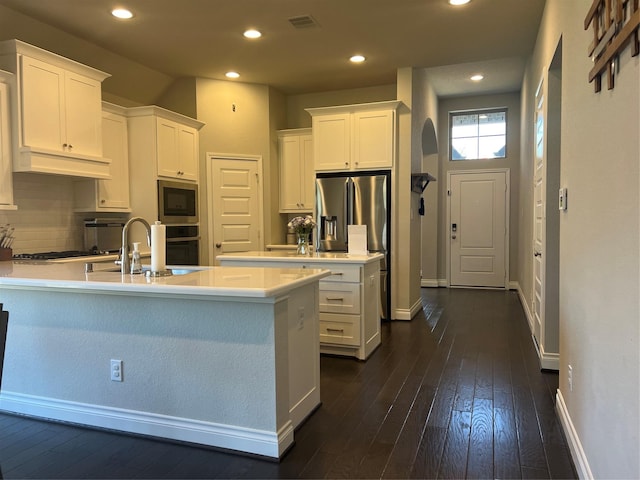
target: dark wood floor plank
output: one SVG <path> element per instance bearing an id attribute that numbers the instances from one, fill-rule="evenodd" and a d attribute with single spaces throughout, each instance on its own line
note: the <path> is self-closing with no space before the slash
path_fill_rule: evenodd
<path id="1" fill-rule="evenodd" d="M 444 449 L 439 469 L 438 478 L 466 478 L 466 473 L 470 435 L 471 417 L 470 413 L 453 410 L 448 430 Z"/>
<path id="2" fill-rule="evenodd" d="M 425 429 L 409 478 L 414 479 L 428 479 L 437 478 L 441 458 L 445 443 L 447 432 L 447 428 L 428 426 Z"/>
<path id="3" fill-rule="evenodd" d="M 555 409 L 555 397 L 558 386 L 558 373 L 541 372 L 526 318 L 515 292 L 433 288 L 422 290 L 423 307 L 411 322 L 382 322 L 382 343 L 366 362 L 329 355 L 321 356 L 321 407 L 295 431 L 295 445 L 280 462 L 206 448 L 79 427 L 0 413 L 0 478 L 108 478 L 205 479 L 224 478 L 465 478 L 577 478 Z"/>
<path id="4" fill-rule="evenodd" d="M 544 450 L 543 443 L 538 420 L 529 388 L 517 387 L 514 390 L 514 398 L 516 422 L 518 433 L 518 438 L 520 457 L 520 462 L 523 467 L 527 467 L 535 469 L 546 469 L 547 465 L 546 456 Z"/>
<path id="5" fill-rule="evenodd" d="M 494 477 L 493 466 L 494 450 L 493 431 L 494 433 L 493 420 L 493 404 L 492 400 L 484 398 L 474 398 L 471 422 L 470 439 L 467 472 L 467 478 L 473 478 L 482 479 Z"/>
<path id="6" fill-rule="evenodd" d="M 495 478 L 508 478 L 513 479 L 521 477 L 517 436 L 514 414 L 512 410 L 497 408 L 494 407 L 494 472 Z"/>

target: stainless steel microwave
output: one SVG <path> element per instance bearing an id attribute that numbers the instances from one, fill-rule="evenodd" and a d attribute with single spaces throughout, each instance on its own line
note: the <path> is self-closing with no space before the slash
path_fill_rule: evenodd
<path id="1" fill-rule="evenodd" d="M 199 219 L 198 202 L 198 188 L 197 184 L 159 180 L 158 183 L 158 218 L 162 223 L 170 225 L 189 224 L 198 223 Z"/>

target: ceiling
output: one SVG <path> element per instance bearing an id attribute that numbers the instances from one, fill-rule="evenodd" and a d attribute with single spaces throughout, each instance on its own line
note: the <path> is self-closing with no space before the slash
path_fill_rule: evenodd
<path id="1" fill-rule="evenodd" d="M 403 67 L 426 68 L 438 95 L 445 96 L 519 90 L 526 60 L 533 50 L 545 0 L 474 0 L 464 7 L 452 7 L 444 0 L 121 0 L 119 4 L 111 0 L 0 0 L 1 5 L 62 30 L 121 56 L 172 77 L 199 77 L 222 79 L 229 69 L 241 73 L 239 81 L 269 85 L 286 94 L 296 94 L 394 84 L 397 69 Z M 117 20 L 109 14 L 114 6 L 125 6 L 134 12 L 134 18 L 127 21 Z M 311 16 L 316 24 L 305 28 L 295 28 L 288 19 L 299 16 Z M 263 38 L 251 41 L 241 35 L 248 26 L 262 30 Z M 367 57 L 366 63 L 353 65 L 347 59 L 356 52 Z M 483 73 L 486 80 L 476 85 L 467 78 L 477 72 Z M 55 45 L 47 45 L 48 50 L 56 51 Z"/>

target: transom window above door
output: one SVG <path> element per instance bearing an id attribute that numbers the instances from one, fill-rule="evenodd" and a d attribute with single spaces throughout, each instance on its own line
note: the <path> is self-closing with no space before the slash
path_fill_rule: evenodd
<path id="1" fill-rule="evenodd" d="M 450 160 L 474 160 L 500 158 L 506 158 L 506 129 L 507 109 L 494 109 L 490 110 L 455 112 L 450 112 Z"/>

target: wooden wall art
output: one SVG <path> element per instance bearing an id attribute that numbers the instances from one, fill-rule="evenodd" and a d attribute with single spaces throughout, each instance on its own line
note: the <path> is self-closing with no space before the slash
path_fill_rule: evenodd
<path id="1" fill-rule="evenodd" d="M 602 87 L 601 75 L 607 70 L 608 89 L 610 90 L 614 88 L 616 62 L 620 54 L 630 42 L 633 56 L 637 56 L 640 52 L 639 34 L 640 18 L 639 0 L 594 0 L 584 22 L 584 29 L 587 30 L 591 24 L 593 28 L 593 39 L 588 48 L 588 56 L 592 57 L 594 64 L 588 75 L 589 82 L 594 81 L 595 92 L 599 92 Z"/>

